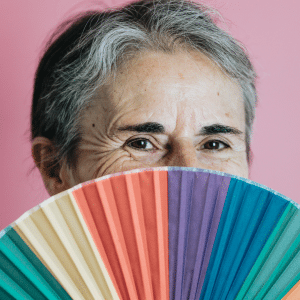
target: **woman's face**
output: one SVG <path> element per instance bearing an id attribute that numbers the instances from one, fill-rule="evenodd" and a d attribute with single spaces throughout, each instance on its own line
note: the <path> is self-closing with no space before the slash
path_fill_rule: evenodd
<path id="1" fill-rule="evenodd" d="M 70 180 L 70 186 L 105 175 L 138 168 L 161 166 L 178 166 L 195 167 L 220 171 L 248 178 L 248 169 L 245 140 L 245 119 L 242 92 L 238 85 L 227 77 L 201 53 L 187 53 L 167 54 L 150 52 L 142 54 L 134 60 L 129 62 L 120 69 L 114 82 L 104 91 L 99 91 L 94 103 L 86 110 L 82 124 L 83 136 L 82 142 L 78 150 L 78 159 L 75 172 Z"/>

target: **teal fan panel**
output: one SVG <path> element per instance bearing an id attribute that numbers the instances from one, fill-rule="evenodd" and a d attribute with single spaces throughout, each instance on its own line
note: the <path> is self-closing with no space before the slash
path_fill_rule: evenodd
<path id="1" fill-rule="evenodd" d="M 269 191 L 243 181 L 232 178 L 229 187 L 217 234 L 212 252 L 210 261 L 202 291 L 200 298 L 204 300 L 213 299 L 219 300 L 228 299 L 233 299 L 240 289 L 247 276 L 268 239 L 286 208 L 289 202 L 277 195 Z"/>
<path id="2" fill-rule="evenodd" d="M 0 239 L 0 272 L 1 276 L 0 285 L 1 289 L 0 291 L 1 299 L 53 299 L 72 300 L 69 296 L 48 270 L 36 256 L 13 228 L 7 227 L 3 233 L 3 235 Z"/>

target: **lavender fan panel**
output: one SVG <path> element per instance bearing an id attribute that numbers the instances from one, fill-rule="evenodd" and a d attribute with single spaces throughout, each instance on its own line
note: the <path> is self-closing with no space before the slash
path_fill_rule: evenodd
<path id="1" fill-rule="evenodd" d="M 182 171 L 168 171 L 169 225 L 169 249 L 170 299 L 199 299 L 200 294 L 218 226 L 231 178 L 229 177 L 204 172 Z"/>

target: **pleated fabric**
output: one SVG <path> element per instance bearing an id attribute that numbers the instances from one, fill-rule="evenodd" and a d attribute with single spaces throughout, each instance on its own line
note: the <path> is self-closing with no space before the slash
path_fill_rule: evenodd
<path id="1" fill-rule="evenodd" d="M 230 180 L 229 178 L 208 173 L 181 171 L 172 171 L 168 173 L 169 185 L 169 249 L 173 249 L 169 253 L 169 267 L 170 277 L 169 281 L 170 289 L 170 299 L 199 299 L 209 260 L 216 234 L 226 195 Z"/>
<path id="2" fill-rule="evenodd" d="M 36 252 L 52 274 L 56 277 L 72 299 L 118 299 L 115 289 L 109 279 L 107 271 L 99 254 L 95 247 L 89 232 L 86 227 L 72 194 L 68 192 L 63 193 L 52 197 L 41 205 L 27 216 L 17 220 L 16 224 L 14 228 L 24 240 L 28 240 L 32 250 Z"/>
<path id="3" fill-rule="evenodd" d="M 252 267 L 265 243 L 285 209 L 288 203 L 284 199 L 254 185 L 249 185 L 245 182 L 232 178 L 230 184 L 225 203 L 213 249 L 202 292 L 200 299 L 233 299 L 241 287 L 245 279 Z"/>
<path id="4" fill-rule="evenodd" d="M 109 270 L 110 277 L 117 287 L 121 299 L 168 299 L 169 287 L 168 280 L 169 276 L 168 269 L 168 219 L 167 171 L 151 171 L 118 176 L 103 180 L 74 191 L 74 195 L 84 217 L 99 252 L 104 259 Z"/>
<path id="5" fill-rule="evenodd" d="M 0 284 L 0 299 L 61 299 L 70 300 L 71 298 L 52 275 L 44 265 L 21 238 L 13 228 L 9 226 L 5 229 L 4 234 L 1 238 L 0 247 L 0 264 L 1 268 L 0 273 L 1 277 Z"/>
<path id="6" fill-rule="evenodd" d="M 300 215 L 299 206 L 291 200 L 265 187 L 245 179 L 219 172 L 191 168 L 166 167 L 131 171 L 107 176 L 82 184 L 52 197 L 26 213 L 0 233 L 0 299 L 125 299 L 174 300 L 201 299 L 207 300 L 256 299 L 300 299 Z"/>

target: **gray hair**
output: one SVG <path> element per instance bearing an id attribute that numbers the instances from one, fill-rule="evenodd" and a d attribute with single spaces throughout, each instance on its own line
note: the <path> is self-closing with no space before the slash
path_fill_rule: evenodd
<path id="1" fill-rule="evenodd" d="M 92 102 L 96 89 L 108 83 L 108 78 L 117 72 L 119 66 L 145 50 L 173 53 L 176 49 L 195 50 L 202 52 L 218 65 L 231 78 L 239 82 L 243 92 L 245 115 L 245 124 L 247 155 L 248 164 L 251 162 L 250 140 L 255 113 L 257 99 L 255 84 L 256 74 L 243 46 L 226 32 L 215 25 L 215 21 L 219 19 L 216 11 L 203 5 L 184 0 L 158 0 L 150 1 L 146 0 L 132 3 L 122 8 L 103 12 L 93 11 L 78 15 L 59 26 L 50 39 L 46 46 L 46 50 L 40 62 L 36 73 L 31 116 L 31 139 L 40 136 L 46 137 L 53 142 L 57 150 L 56 156 L 52 159 L 57 163 L 65 159 L 70 167 L 76 165 L 76 150 L 81 140 L 80 123 L 84 111 Z"/>

